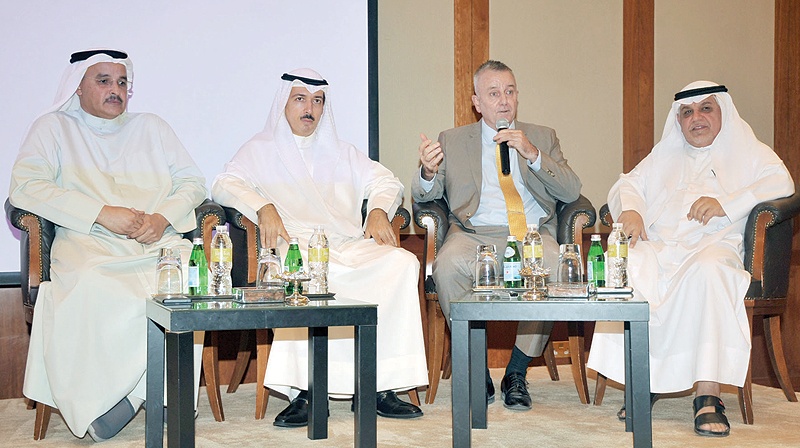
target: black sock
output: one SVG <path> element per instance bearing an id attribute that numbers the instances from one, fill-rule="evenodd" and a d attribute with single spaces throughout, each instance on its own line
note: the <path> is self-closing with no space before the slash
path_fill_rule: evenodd
<path id="1" fill-rule="evenodd" d="M 509 373 L 516 372 L 526 375 L 528 365 L 533 358 L 528 356 L 521 351 L 518 347 L 514 346 L 511 356 L 511 358 L 506 368 L 505 375 L 508 375 Z"/>

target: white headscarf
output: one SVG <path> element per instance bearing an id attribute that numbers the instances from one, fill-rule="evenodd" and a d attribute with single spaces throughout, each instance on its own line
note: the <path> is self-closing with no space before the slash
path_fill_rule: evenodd
<path id="1" fill-rule="evenodd" d="M 713 165 L 721 184 L 726 191 L 735 191 L 743 179 L 748 179 L 753 175 L 750 161 L 761 160 L 757 156 L 764 152 L 773 153 L 772 149 L 757 139 L 748 123 L 741 118 L 729 94 L 726 92 L 703 93 L 674 101 L 667 117 L 661 139 L 653 148 L 652 155 L 663 159 L 667 164 L 685 151 L 698 150 L 688 143 L 682 131 L 677 117 L 681 106 L 699 102 L 713 95 L 720 107 L 722 118 L 720 131 L 710 146 L 703 148 L 711 150 Z M 679 93 L 697 89 L 721 86 L 716 83 L 708 81 L 696 81 L 684 87 Z M 669 175 L 666 163 L 663 171 L 665 175 Z"/>
<path id="2" fill-rule="evenodd" d="M 93 65 L 103 62 L 110 62 L 122 64 L 126 67 L 126 71 L 128 83 L 133 83 L 133 69 L 132 62 L 129 57 L 124 59 L 115 58 L 105 53 L 98 53 L 84 60 L 71 63 L 64 71 L 53 105 L 42 113 L 41 115 L 56 111 L 77 110 L 80 106 L 80 102 L 76 92 L 84 76 L 87 69 Z M 133 91 L 130 91 L 128 96 L 130 97 Z"/>

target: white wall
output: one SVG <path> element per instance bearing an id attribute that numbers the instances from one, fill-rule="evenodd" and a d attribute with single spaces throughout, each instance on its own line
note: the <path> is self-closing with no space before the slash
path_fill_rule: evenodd
<path id="1" fill-rule="evenodd" d="M 331 100 L 340 137 L 368 152 L 367 59 L 367 0 L 286 2 L 281 0 L 177 0 L 173 1 L 143 0 L 115 3 L 80 0 L 65 1 L 27 0 L 23 2 L 4 2 L 0 41 L 0 97 L 3 107 L 0 111 L 0 189 L 8 189 L 11 167 L 28 126 L 39 113 L 51 105 L 62 73 L 72 52 L 99 47 L 122 49 L 129 53 L 135 68 L 134 91 L 128 110 L 154 112 L 170 123 L 205 174 L 208 186 L 241 144 L 263 128 L 281 73 L 300 67 L 316 68 L 331 84 Z M 17 231 L 7 222 L 0 229 L 0 248 L 8 255 L 0 258 L 0 272 L 19 271 Z"/>

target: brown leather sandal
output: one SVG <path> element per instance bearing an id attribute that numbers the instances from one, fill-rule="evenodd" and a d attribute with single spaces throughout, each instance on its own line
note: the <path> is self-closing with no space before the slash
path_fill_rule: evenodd
<path id="1" fill-rule="evenodd" d="M 729 435 L 730 431 L 730 425 L 725 413 L 725 406 L 720 398 L 712 395 L 703 395 L 695 398 L 693 402 L 694 417 L 694 430 L 696 434 L 708 437 L 724 437 Z M 701 425 L 714 423 L 720 423 L 726 426 L 725 430 L 720 432 L 700 429 Z M 697 415 L 698 411 L 703 408 L 709 406 L 713 406 L 716 411 Z"/>

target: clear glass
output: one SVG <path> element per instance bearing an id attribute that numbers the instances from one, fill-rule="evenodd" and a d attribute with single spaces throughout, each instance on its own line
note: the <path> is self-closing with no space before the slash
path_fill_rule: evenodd
<path id="1" fill-rule="evenodd" d="M 479 288 L 482 287 L 494 287 L 498 286 L 498 275 L 499 267 L 496 255 L 496 246 L 492 244 L 477 245 L 477 251 L 475 273 L 475 286 Z"/>
<path id="2" fill-rule="evenodd" d="M 561 244 L 556 281 L 564 283 L 582 282 L 583 272 L 582 260 L 580 252 L 580 246 L 576 244 Z"/>
<path id="3" fill-rule="evenodd" d="M 183 291 L 183 285 L 181 261 L 179 249 L 165 248 L 161 248 L 157 263 L 157 294 L 166 296 L 181 295 Z"/>
<path id="4" fill-rule="evenodd" d="M 256 287 L 263 288 L 277 285 L 282 288 L 284 284 L 282 275 L 283 269 L 278 247 L 271 248 L 261 248 L 258 261 L 258 272 L 256 282 Z"/>

